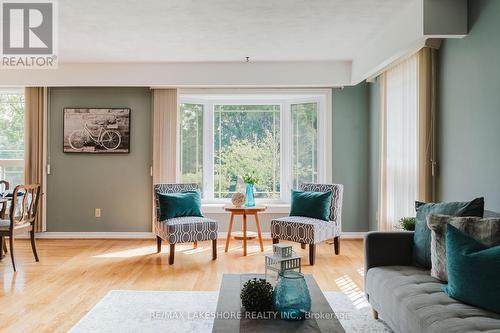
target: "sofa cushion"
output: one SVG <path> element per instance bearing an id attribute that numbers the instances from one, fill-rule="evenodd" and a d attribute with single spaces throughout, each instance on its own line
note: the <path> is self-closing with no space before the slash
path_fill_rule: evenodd
<path id="1" fill-rule="evenodd" d="M 479 308 L 464 304 L 449 297 L 442 291 L 440 281 L 430 276 L 429 271 L 421 268 L 410 266 L 386 266 L 384 267 L 375 267 L 368 270 L 366 277 L 365 290 L 373 307 L 377 310 L 382 318 L 397 332 L 420 333 L 464 333 L 479 332 L 500 333 L 500 315 Z"/>
<path id="2" fill-rule="evenodd" d="M 292 190 L 291 195 L 291 201 L 290 216 L 301 216 L 313 218 L 322 220 L 327 221 L 329 220 L 330 210 L 331 204 L 332 192 L 305 192 Z"/>
<path id="3" fill-rule="evenodd" d="M 202 217 L 201 208 L 201 194 L 197 191 L 187 191 L 180 193 L 156 193 L 158 200 L 160 211 L 160 221 L 161 221 L 178 217 L 187 217 L 191 216 Z"/>
<path id="4" fill-rule="evenodd" d="M 443 291 L 449 296 L 466 303 L 484 308 L 500 314 L 500 284 L 499 280 L 500 274 L 500 246 L 488 247 L 452 226 L 449 223 L 446 227 L 446 247 L 448 254 L 448 261 L 449 281 L 447 286 L 443 287 Z"/>
<path id="5" fill-rule="evenodd" d="M 432 230 L 431 245 L 431 260 L 432 264 L 431 273 L 432 276 L 439 279 L 444 282 L 448 281 L 445 227 L 449 224 L 455 227 L 488 247 L 500 245 L 500 218 L 459 217 L 453 217 L 445 215 L 438 215 L 430 214 L 427 219 L 428 227 Z"/>
<path id="6" fill-rule="evenodd" d="M 415 202 L 416 214 L 416 220 L 414 238 L 414 249 L 413 254 L 415 263 L 419 266 L 429 269 L 431 268 L 431 232 L 427 225 L 427 216 L 430 214 L 440 214 L 454 216 L 472 216 L 483 217 L 484 211 L 484 198 L 477 198 L 469 202 L 455 202 L 429 203 Z"/>

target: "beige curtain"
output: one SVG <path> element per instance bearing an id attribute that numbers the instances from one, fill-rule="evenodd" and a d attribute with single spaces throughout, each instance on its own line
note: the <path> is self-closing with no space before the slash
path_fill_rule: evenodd
<path id="1" fill-rule="evenodd" d="M 176 162 L 177 150 L 177 118 L 178 114 L 177 95 L 177 89 L 153 89 L 153 181 L 154 184 L 163 183 L 172 183 L 176 182 L 176 172 L 177 166 Z"/>
<path id="2" fill-rule="evenodd" d="M 44 186 L 43 182 L 44 178 L 44 120 L 46 97 L 46 88 L 37 87 L 25 88 L 25 161 L 24 176 L 26 184 L 40 184 L 42 191 L 42 199 L 45 194 L 43 192 Z M 43 224 L 43 200 L 40 200 L 37 216 L 35 223 L 35 232 L 45 231 L 45 227 Z"/>
<path id="3" fill-rule="evenodd" d="M 419 130 L 418 134 L 419 140 L 419 160 L 418 189 L 417 200 L 424 202 L 430 202 L 435 200 L 434 186 L 434 168 L 435 164 L 434 147 L 435 100 L 435 89 L 436 85 L 435 72 L 435 67 L 436 63 L 435 59 L 436 49 L 424 48 L 418 54 L 418 69 L 419 91 Z"/>
<path id="4" fill-rule="evenodd" d="M 427 202 L 433 200 L 434 130 L 433 132 L 435 97 L 435 85 L 434 50 L 424 48 L 413 56 L 392 67 L 380 75 L 379 79 L 380 87 L 380 161 L 378 219 L 379 230 L 390 231 L 396 227 L 400 218 L 407 216 L 415 216 L 414 204 L 415 200 Z"/>
<path id="5" fill-rule="evenodd" d="M 153 121 L 153 163 L 152 168 L 153 184 L 166 183 L 175 183 L 177 179 L 177 120 L 178 114 L 177 89 L 152 89 Z M 156 212 L 153 206 L 153 231 Z"/>

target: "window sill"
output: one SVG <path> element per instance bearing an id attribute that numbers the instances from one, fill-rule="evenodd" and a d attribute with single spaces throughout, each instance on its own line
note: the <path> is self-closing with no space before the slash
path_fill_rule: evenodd
<path id="1" fill-rule="evenodd" d="M 265 212 L 260 213 L 262 214 L 288 214 L 290 211 L 290 204 L 286 203 L 257 203 L 256 206 L 264 206 L 267 208 Z M 228 213 L 224 209 L 224 207 L 232 205 L 229 203 L 203 203 L 202 206 L 202 212 L 210 214 L 217 214 Z"/>

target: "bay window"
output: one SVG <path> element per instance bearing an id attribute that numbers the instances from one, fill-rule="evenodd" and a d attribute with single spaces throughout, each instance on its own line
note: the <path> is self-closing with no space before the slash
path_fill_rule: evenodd
<path id="1" fill-rule="evenodd" d="M 291 93 L 204 94 L 180 93 L 179 118 L 179 159 L 178 171 L 180 181 L 197 183 L 201 188 L 204 202 L 227 202 L 235 192 L 244 192 L 243 174 L 253 174 L 259 179 L 255 187 L 257 200 L 263 202 L 288 202 L 290 197 L 290 189 L 299 187 L 299 183 L 329 181 L 331 173 L 331 96 L 327 90 L 322 90 L 303 94 Z"/>

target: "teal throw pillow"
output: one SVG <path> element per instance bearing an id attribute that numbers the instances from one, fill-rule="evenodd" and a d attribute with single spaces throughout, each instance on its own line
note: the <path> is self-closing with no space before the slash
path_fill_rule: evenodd
<path id="1" fill-rule="evenodd" d="M 171 218 L 193 216 L 202 217 L 201 208 L 201 197 L 199 192 L 195 191 L 187 191 L 189 192 L 175 193 L 157 193 L 157 195 L 160 211 L 160 222 Z"/>
<path id="2" fill-rule="evenodd" d="M 500 246 L 488 247 L 479 242 L 449 224 L 446 227 L 446 244 L 448 279 L 448 284 L 442 287 L 443 291 L 449 296 L 465 303 L 498 313 L 500 313 L 500 290 L 499 286 L 500 268 Z"/>
<path id="3" fill-rule="evenodd" d="M 430 214 L 437 214 L 462 217 L 466 216 L 483 217 L 484 209 L 484 198 L 480 197 L 468 202 L 456 202 L 434 203 L 415 202 L 416 214 L 416 220 L 414 236 L 413 258 L 415 263 L 419 266 L 429 269 L 431 268 L 431 231 L 427 225 L 427 216 Z"/>
<path id="4" fill-rule="evenodd" d="M 322 220 L 329 221 L 330 211 L 331 204 L 332 192 L 305 192 L 292 190 L 291 198 L 292 196 L 291 205 L 290 216 L 300 216 L 313 218 Z"/>

